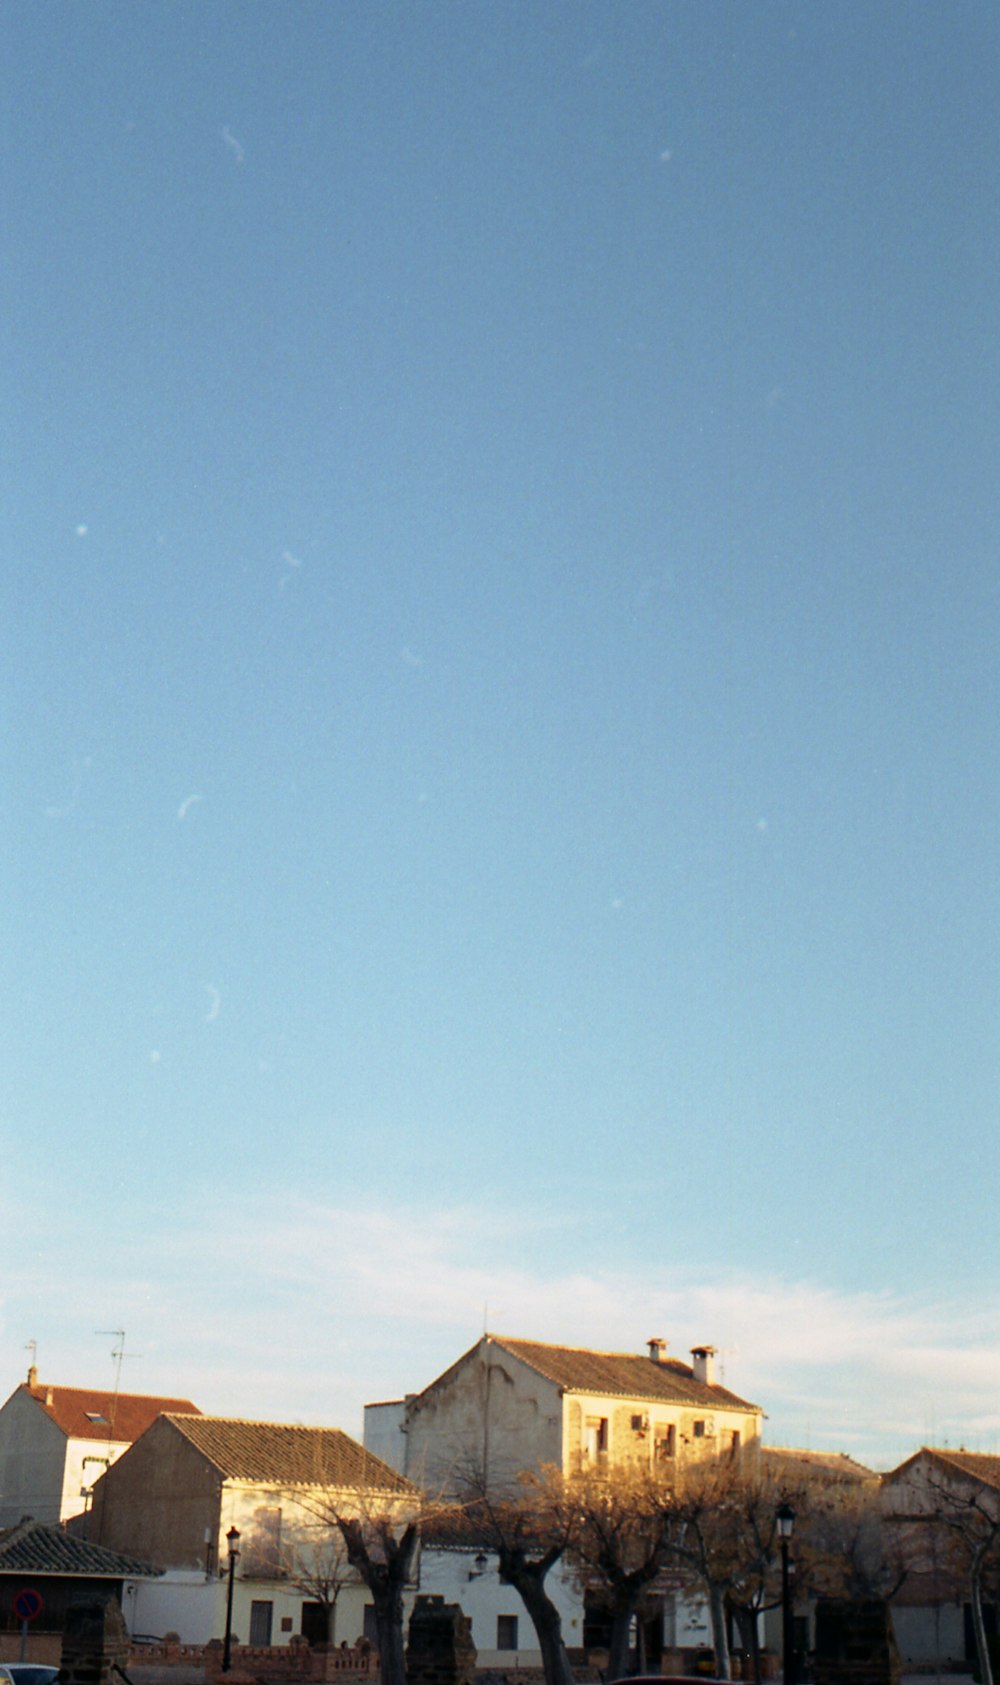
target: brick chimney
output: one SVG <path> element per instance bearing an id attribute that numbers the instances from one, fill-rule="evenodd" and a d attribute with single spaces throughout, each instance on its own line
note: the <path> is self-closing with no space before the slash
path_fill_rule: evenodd
<path id="1" fill-rule="evenodd" d="M 38 1371 L 36 1366 L 33 1364 L 28 1368 L 27 1383 L 30 1389 L 34 1389 L 37 1385 L 38 1375 Z"/>
<path id="2" fill-rule="evenodd" d="M 667 1341 L 660 1337 L 652 1337 L 647 1341 L 648 1353 L 650 1359 L 654 1362 L 660 1362 L 665 1358 L 667 1349 Z"/>
<path id="3" fill-rule="evenodd" d="M 710 1386 L 715 1385 L 714 1368 L 714 1359 L 717 1349 L 710 1345 L 692 1348 L 691 1354 L 693 1362 L 693 1379 L 697 1382 Z"/>

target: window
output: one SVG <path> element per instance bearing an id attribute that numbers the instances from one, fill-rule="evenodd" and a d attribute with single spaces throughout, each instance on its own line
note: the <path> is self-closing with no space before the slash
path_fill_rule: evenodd
<path id="1" fill-rule="evenodd" d="M 703 1438 L 705 1435 L 705 1423 L 704 1419 L 694 1420 L 693 1427 L 693 1436 L 696 1438 Z"/>
<path id="2" fill-rule="evenodd" d="M 249 1642 L 252 1647 L 266 1647 L 271 1645 L 273 1606 L 272 1601 L 261 1601 L 253 1600 L 251 1604 Z"/>
<path id="3" fill-rule="evenodd" d="M 739 1451 L 741 1443 L 741 1435 L 739 1430 L 733 1430 L 731 1436 L 731 1449 L 734 1454 Z"/>
<path id="4" fill-rule="evenodd" d="M 87 1420 L 93 1424 L 101 1424 L 108 1425 L 108 1419 L 102 1414 L 98 1412 L 88 1412 L 84 1412 Z"/>
<path id="5" fill-rule="evenodd" d="M 584 1444 L 584 1457 L 593 1464 L 606 1460 L 608 1448 L 608 1418 L 587 1417 L 585 1425 Z"/>
<path id="6" fill-rule="evenodd" d="M 261 1507 L 254 1512 L 253 1525 L 247 1531 L 241 1546 L 241 1570 L 244 1578 L 271 1579 L 278 1577 L 281 1571 L 281 1535 L 282 1511 L 280 1507 Z"/>
<path id="7" fill-rule="evenodd" d="M 657 1462 L 669 1460 L 676 1455 L 676 1429 L 674 1424 L 665 1424 L 657 1427 L 655 1431 L 654 1446 L 654 1457 Z"/>
<path id="8" fill-rule="evenodd" d="M 497 1649 L 504 1651 L 516 1651 L 518 1647 L 518 1616 L 500 1614 L 497 1618 Z"/>

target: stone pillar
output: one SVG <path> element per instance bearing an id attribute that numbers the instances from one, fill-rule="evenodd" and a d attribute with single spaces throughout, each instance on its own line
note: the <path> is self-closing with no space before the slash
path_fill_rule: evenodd
<path id="1" fill-rule="evenodd" d="M 410 1623 L 406 1656 L 407 1685 L 474 1685 L 477 1653 L 471 1637 L 471 1622 L 458 1604 L 445 1604 L 443 1596 L 427 1594 L 417 1597 Z"/>
<path id="2" fill-rule="evenodd" d="M 115 1599 L 92 1596 L 71 1603 L 67 1611 L 62 1648 L 60 1685 L 123 1685 L 116 1668 L 126 1670 L 129 1644 L 127 1630 L 120 1606 Z"/>

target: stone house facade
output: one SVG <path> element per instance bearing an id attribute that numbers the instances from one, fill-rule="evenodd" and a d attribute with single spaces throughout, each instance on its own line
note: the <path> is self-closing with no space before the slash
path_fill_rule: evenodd
<path id="1" fill-rule="evenodd" d="M 712 1346 L 694 1348 L 691 1365 L 667 1356 L 665 1341 L 650 1340 L 646 1354 L 609 1353 L 486 1334 L 424 1391 L 401 1400 L 365 1407 L 365 1444 L 433 1495 L 456 1492 L 471 1473 L 491 1486 L 504 1486 L 520 1472 L 550 1466 L 566 1474 L 654 1470 L 665 1478 L 696 1459 L 749 1448 L 760 1439 L 762 1410 L 716 1383 Z"/>

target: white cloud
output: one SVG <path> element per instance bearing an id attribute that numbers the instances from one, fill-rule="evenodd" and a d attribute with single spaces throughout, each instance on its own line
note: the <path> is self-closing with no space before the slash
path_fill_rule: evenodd
<path id="1" fill-rule="evenodd" d="M 716 1344 L 727 1387 L 764 1405 L 771 1442 L 837 1447 L 888 1465 L 934 1437 L 994 1449 L 1000 1436 L 1000 1331 L 995 1310 L 921 1303 L 886 1292 L 851 1292 L 759 1270 L 724 1277 L 703 1268 L 591 1269 L 595 1238 L 590 1225 L 457 1207 L 433 1212 L 352 1200 L 336 1206 L 302 1197 L 227 1200 L 224 1189 L 155 1238 L 66 1235 L 43 1259 L 7 1276 L 4 1351 L 13 1387 L 26 1340 L 37 1338 L 42 1374 L 65 1383 L 108 1384 L 111 1366 L 90 1329 L 124 1325 L 134 1360 L 126 1363 L 125 1384 L 135 1390 L 190 1394 L 203 1408 L 222 1413 L 334 1422 L 358 1433 L 364 1401 L 420 1389 L 474 1341 L 482 1330 L 605 1348 L 641 1350 L 652 1335 L 667 1336 L 671 1355 L 686 1358 L 693 1342 Z M 555 1250 L 581 1264 L 562 1271 L 538 1261 Z"/>

